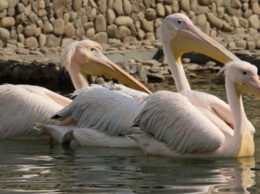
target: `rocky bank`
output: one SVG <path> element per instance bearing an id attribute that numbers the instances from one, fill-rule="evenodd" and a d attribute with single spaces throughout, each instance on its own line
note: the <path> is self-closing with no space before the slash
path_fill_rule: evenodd
<path id="1" fill-rule="evenodd" d="M 260 44 L 259 24 L 260 6 L 258 0 L 0 0 L 0 82 L 26 82 L 30 80 L 56 80 L 65 79 L 63 74 L 58 65 L 60 53 L 65 46 L 76 40 L 91 39 L 101 43 L 106 54 L 117 53 L 125 53 L 129 51 L 149 52 L 152 57 L 148 59 L 144 57 L 133 57 L 120 62 L 124 69 L 144 82 L 148 80 L 163 80 L 169 73 L 166 62 L 162 56 L 160 42 L 157 38 L 156 30 L 160 25 L 164 17 L 172 13 L 181 12 L 189 16 L 194 23 L 203 31 L 231 50 L 245 59 L 253 61 L 258 60 Z M 216 62 L 211 61 L 207 58 L 203 61 L 194 55 L 188 55 L 182 60 L 191 71 L 197 69 L 206 68 L 214 70 L 218 68 Z M 195 65 L 197 63 L 204 65 L 199 67 Z"/>

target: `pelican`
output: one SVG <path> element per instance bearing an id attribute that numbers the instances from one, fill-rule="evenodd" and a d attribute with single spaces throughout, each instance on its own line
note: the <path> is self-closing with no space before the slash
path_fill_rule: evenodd
<path id="1" fill-rule="evenodd" d="M 191 21 L 186 15 L 180 13 L 176 13 L 168 16 L 163 20 L 162 24 L 158 30 L 158 34 L 161 40 L 163 46 L 163 50 L 167 60 L 176 85 L 177 91 L 181 93 L 191 100 L 191 102 L 195 105 L 208 110 L 215 114 L 225 122 L 231 126 L 234 126 L 234 122 L 232 118 L 230 109 L 228 104 L 222 100 L 215 96 L 207 93 L 192 90 L 184 71 L 181 61 L 181 56 L 185 53 L 193 51 L 209 56 L 225 64 L 230 61 L 241 60 L 233 54 L 222 46 L 199 30 Z M 254 133 L 253 126 L 252 127 L 252 133 Z M 198 42 L 200 43 L 198 46 Z"/>
<path id="2" fill-rule="evenodd" d="M 178 13 L 166 17 L 164 20 L 160 29 L 164 52 L 169 62 L 169 65 L 176 83 L 178 91 L 182 93 L 198 106 L 206 112 L 212 112 L 232 127 L 234 124 L 229 107 L 226 103 L 215 96 L 200 92 L 192 91 L 189 84 L 180 60 L 181 56 L 185 53 L 195 51 L 209 56 L 223 63 L 239 59 L 229 51 L 196 28 L 187 16 Z M 77 93 L 77 96 L 71 104 L 62 110 L 55 114 L 52 118 L 57 119 L 61 119 L 60 125 L 68 126 L 72 122 L 73 128 L 69 130 L 71 135 L 68 137 L 78 137 L 82 139 L 77 141 L 82 145 L 89 145 L 87 134 L 87 130 L 96 130 L 100 133 L 116 137 L 119 135 L 126 135 L 130 133 L 132 124 L 137 113 L 142 109 L 143 103 L 136 100 L 126 95 L 115 93 L 106 89 L 100 89 L 91 90 Z M 51 131 L 59 142 L 63 142 L 64 138 L 58 136 L 66 134 L 59 125 L 57 129 L 55 125 L 50 126 L 38 124 L 38 128 L 43 128 Z M 103 146 L 113 146 L 113 145 L 104 143 Z M 97 138 L 96 142 L 102 141 Z M 83 132 L 85 127 L 85 135 Z"/>
<path id="3" fill-rule="evenodd" d="M 214 114 L 209 111 L 207 113 L 210 117 L 205 116 L 205 109 L 194 105 L 186 96 L 180 93 L 175 93 L 167 91 L 160 91 L 148 96 L 145 100 L 145 106 L 135 119 L 134 123 L 140 127 L 145 133 L 131 136 L 147 154 L 159 155 L 177 157 L 241 157 L 253 156 L 255 149 L 253 136 L 251 132 L 251 125 L 249 125 L 244 109 L 242 101 L 242 93 L 249 93 L 260 97 L 260 81 L 257 72 L 257 67 L 247 62 L 239 61 L 234 61 L 226 64 L 225 70 L 225 84 L 227 96 L 234 122 L 234 130 L 227 125 L 219 118 Z"/>
<path id="4" fill-rule="evenodd" d="M 43 134 L 33 129 L 36 122 L 39 122 L 49 124 L 56 124 L 59 122 L 49 119 L 50 115 L 60 110 L 69 104 L 71 100 L 63 96 L 42 87 L 30 85 L 19 85 L 5 84 L 0 86 L 0 133 L 0 138 L 2 138 L 36 136 Z M 103 55 L 101 45 L 91 40 L 84 40 L 82 41 L 77 41 L 65 48 L 62 57 L 62 64 L 68 72 L 75 88 L 78 89 L 89 86 L 89 85 L 85 78 L 86 75 L 106 75 L 114 78 L 136 89 L 151 93 L 146 87 L 123 70 Z"/>

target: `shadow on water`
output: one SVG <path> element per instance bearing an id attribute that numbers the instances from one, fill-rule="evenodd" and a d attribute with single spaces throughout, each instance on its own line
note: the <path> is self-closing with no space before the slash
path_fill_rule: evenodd
<path id="1" fill-rule="evenodd" d="M 259 175 L 260 147 L 259 134 L 260 114 L 259 109 L 260 101 L 250 96 L 246 96 L 244 99 L 246 111 L 249 118 L 256 128 L 255 144 L 256 142 L 256 153 L 254 158 L 228 159 L 183 159 L 162 157 L 145 155 L 140 149 L 134 148 L 116 148 L 84 147 L 63 147 L 58 145 L 50 146 L 47 139 L 22 139 L 0 140 L 0 193 L 120 193 L 125 194 L 148 193 L 259 193 Z M 190 80 L 194 89 L 211 93 L 225 99 L 224 84 L 223 79 L 205 75 L 201 75 L 194 79 Z M 171 78 L 163 83 L 154 86 L 157 89 L 164 89 L 176 91 Z"/>

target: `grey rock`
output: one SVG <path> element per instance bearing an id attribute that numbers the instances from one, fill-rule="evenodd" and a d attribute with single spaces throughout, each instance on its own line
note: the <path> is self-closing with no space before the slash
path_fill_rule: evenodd
<path id="1" fill-rule="evenodd" d="M 46 16 L 47 16 L 47 11 L 44 9 L 42 9 L 38 11 L 38 16 L 42 18 Z"/>
<path id="2" fill-rule="evenodd" d="M 38 40 L 39 44 L 39 47 L 42 48 L 45 46 L 47 39 L 45 35 L 44 34 L 40 34 L 39 37 L 39 42 Z"/>
<path id="3" fill-rule="evenodd" d="M 24 28 L 24 32 L 23 32 L 25 36 L 25 37 L 29 37 L 34 35 L 36 32 L 36 25 L 32 25 L 34 24 L 27 26 Z"/>
<path id="4" fill-rule="evenodd" d="M 93 36 L 93 40 L 99 42 L 100 44 L 103 43 L 107 43 L 108 37 L 106 32 L 100 32 L 98 33 Z"/>
<path id="5" fill-rule="evenodd" d="M 251 9 L 248 10 L 243 13 L 243 17 L 247 19 L 248 18 L 251 16 L 252 16 L 253 13 Z"/>
<path id="6" fill-rule="evenodd" d="M 117 32 L 117 26 L 113 24 L 111 25 L 109 25 L 107 29 L 108 38 L 114 38 L 118 37 Z"/>
<path id="7" fill-rule="evenodd" d="M 63 48 L 74 42 L 76 40 L 69 38 L 64 38 L 63 40 L 62 38 L 61 47 Z"/>
<path id="8" fill-rule="evenodd" d="M 113 4 L 113 10 L 114 10 L 116 15 L 119 16 L 123 14 L 123 5 L 122 0 L 115 0 Z"/>
<path id="9" fill-rule="evenodd" d="M 242 49 L 246 49 L 247 48 L 247 44 L 245 40 L 238 40 L 236 43 L 237 47 Z"/>
<path id="10" fill-rule="evenodd" d="M 89 27 L 86 31 L 86 35 L 88 38 L 92 38 L 95 34 L 95 30 L 92 26 L 90 29 Z"/>
<path id="11" fill-rule="evenodd" d="M 166 16 L 165 15 L 165 9 L 162 3 L 158 3 L 157 2 L 156 7 L 157 16 L 162 17 Z"/>
<path id="12" fill-rule="evenodd" d="M 260 25 L 258 16 L 255 14 L 251 16 L 250 15 L 249 22 L 250 27 L 257 29 L 259 29 Z"/>
<path id="13" fill-rule="evenodd" d="M 75 28 L 73 24 L 72 23 L 68 23 L 65 27 L 64 33 L 66 36 L 67 37 L 72 38 L 75 34 Z"/>
<path id="14" fill-rule="evenodd" d="M 106 20 L 104 16 L 101 14 L 99 14 L 96 18 L 94 23 L 95 25 L 95 29 L 97 33 L 101 32 L 105 32 L 107 28 L 106 24 Z"/>
<path id="15" fill-rule="evenodd" d="M 231 51 L 232 50 L 236 49 L 236 43 L 233 41 L 232 41 L 228 43 L 228 47 Z"/>
<path id="16" fill-rule="evenodd" d="M 169 15 L 173 13 L 172 8 L 170 5 L 166 5 L 165 8 L 165 15 Z"/>
<path id="17" fill-rule="evenodd" d="M 207 13 L 206 15 L 210 24 L 215 27 L 219 29 L 221 29 L 223 25 L 223 21 L 218 18 L 213 14 L 211 13 Z"/>
<path id="18" fill-rule="evenodd" d="M 73 0 L 73 9 L 75 12 L 79 11 L 82 5 L 82 0 Z"/>
<path id="19" fill-rule="evenodd" d="M 34 13 L 32 12 L 28 17 L 28 18 L 30 21 L 30 22 L 34 24 L 38 22 L 36 21 L 40 21 L 39 20 L 38 16 Z"/>
<path id="20" fill-rule="evenodd" d="M 173 1 L 172 8 L 173 12 L 177 13 L 178 11 L 179 13 L 179 2 L 177 1 Z"/>
<path id="21" fill-rule="evenodd" d="M 4 42 L 8 40 L 9 38 L 10 40 L 10 33 L 7 29 L 0 27 L 0 40 L 2 40 Z"/>
<path id="22" fill-rule="evenodd" d="M 69 12 L 70 16 L 69 18 L 69 22 L 74 22 L 77 18 L 77 13 L 75 12 Z M 89 18 L 91 18 L 91 14 L 90 13 Z"/>
<path id="23" fill-rule="evenodd" d="M 205 14 L 201 14 L 197 16 L 196 20 L 196 24 L 201 27 L 203 27 L 205 24 L 207 20 L 206 15 Z"/>
<path id="24" fill-rule="evenodd" d="M 18 41 L 22 43 L 23 45 L 25 42 L 25 38 L 23 34 L 18 34 Z"/>
<path id="25" fill-rule="evenodd" d="M 54 0 L 53 6 L 53 10 L 57 18 L 59 18 L 63 16 L 63 14 L 66 4 L 66 0 L 56 0 L 55 2 Z"/>
<path id="26" fill-rule="evenodd" d="M 7 15 L 10 16 L 15 16 L 15 9 L 13 8 L 9 8 L 11 9 L 8 9 Z"/>
<path id="27" fill-rule="evenodd" d="M 239 22 L 240 26 L 244 28 L 248 28 L 249 27 L 249 23 L 247 19 L 241 18 L 239 18 Z"/>
<path id="28" fill-rule="evenodd" d="M 8 28 L 10 28 L 14 26 L 15 24 L 15 19 L 12 17 L 4 17 L 1 21 L 0 23 L 1 27 Z"/>
<path id="29" fill-rule="evenodd" d="M 180 0 L 180 9 L 186 12 L 189 12 L 190 10 L 190 4 L 189 0 Z"/>
<path id="30" fill-rule="evenodd" d="M 67 25 L 69 22 L 70 18 L 70 14 L 68 13 L 64 13 L 63 17 L 64 25 Z"/>
<path id="31" fill-rule="evenodd" d="M 40 0 L 39 3 L 39 9 L 45 9 L 45 1 L 44 0 Z"/>
<path id="32" fill-rule="evenodd" d="M 128 0 L 124 0 L 123 3 L 123 7 L 124 15 L 129 16 L 132 12 L 132 5 Z"/>
<path id="33" fill-rule="evenodd" d="M 250 50 L 254 50 L 256 47 L 256 42 L 254 41 L 247 41 L 247 49 Z"/>
<path id="34" fill-rule="evenodd" d="M 51 23 L 47 22 L 45 24 L 44 22 L 43 28 L 43 32 L 46 34 L 52 33 L 53 31 L 53 27 Z"/>
<path id="35" fill-rule="evenodd" d="M 260 13 L 260 7 L 258 2 L 254 2 L 253 4 L 252 2 L 252 7 L 253 13 L 259 15 Z"/>
<path id="36" fill-rule="evenodd" d="M 112 9 L 108 9 L 106 13 L 106 20 L 108 24 L 113 24 L 115 20 L 116 16 L 113 10 Z"/>
<path id="37" fill-rule="evenodd" d="M 143 20 L 142 23 L 142 29 L 147 32 L 153 32 L 154 30 L 153 22 L 151 21 Z"/>
<path id="38" fill-rule="evenodd" d="M 115 19 L 115 24 L 119 26 L 129 26 L 133 24 L 133 22 L 132 18 L 131 18 L 127 16 L 120 16 Z"/>
<path id="39" fill-rule="evenodd" d="M 32 10 L 35 12 L 33 13 L 37 13 L 39 8 L 38 3 L 37 1 L 33 1 L 32 4 Z"/>
<path id="40" fill-rule="evenodd" d="M 98 9 L 101 14 L 104 14 L 106 12 L 107 8 L 107 1 L 105 0 L 99 0 L 98 3 Z"/>
<path id="41" fill-rule="evenodd" d="M 232 8 L 239 9 L 243 6 L 242 5 L 240 1 L 241 0 L 231 0 L 231 4 L 230 5 Z"/>
<path id="42" fill-rule="evenodd" d="M 84 24 L 84 28 L 87 30 L 90 28 L 94 28 L 94 23 L 92 22 L 88 22 Z"/>
<path id="43" fill-rule="evenodd" d="M 239 21 L 237 17 L 232 17 L 232 23 L 234 27 L 238 28 L 239 26 Z"/>
<path id="44" fill-rule="evenodd" d="M 89 15 L 88 16 L 89 21 L 94 21 L 95 17 L 96 19 L 97 14 L 97 10 L 94 8 L 92 9 L 91 10 L 91 11 Z"/>
<path id="45" fill-rule="evenodd" d="M 8 0 L 8 8 L 10 9 L 11 8 L 15 8 L 15 7 L 19 2 L 19 0 Z"/>
<path id="46" fill-rule="evenodd" d="M 64 32 L 64 22 L 61 18 L 57 18 L 59 19 L 55 20 L 53 27 L 53 33 L 58 36 L 61 36 Z"/>
<path id="47" fill-rule="evenodd" d="M 82 22 L 80 18 L 77 18 L 74 22 L 74 26 L 76 29 L 84 27 L 82 25 Z"/>
<path id="48" fill-rule="evenodd" d="M 117 33 L 118 35 L 119 40 L 120 39 L 130 35 L 131 33 L 129 29 L 130 28 L 128 28 L 125 26 L 119 26 L 118 29 Z"/>
<path id="49" fill-rule="evenodd" d="M 1 0 L 0 3 L 0 11 L 2 11 L 8 7 L 8 1 L 6 0 Z"/>
<path id="50" fill-rule="evenodd" d="M 34 49 L 38 47 L 38 42 L 36 38 L 34 37 L 30 37 L 25 40 L 25 45 L 27 48 Z"/>
<path id="51" fill-rule="evenodd" d="M 50 34 L 47 38 L 46 46 L 49 47 L 59 47 L 61 42 L 60 38 L 59 38 L 52 34 Z"/>
<path id="52" fill-rule="evenodd" d="M 83 27 L 81 28 L 76 29 L 76 30 L 75 34 L 78 39 L 82 39 L 83 35 L 84 37 L 85 31 Z"/>

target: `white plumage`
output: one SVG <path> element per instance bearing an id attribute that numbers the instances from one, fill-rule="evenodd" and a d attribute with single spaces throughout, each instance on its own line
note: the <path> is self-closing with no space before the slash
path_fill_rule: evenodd
<path id="1" fill-rule="evenodd" d="M 202 113 L 203 111 L 206 117 L 216 117 L 224 121 L 220 122 L 228 128 L 234 126 L 234 122 L 231 116 L 229 106 L 223 101 L 211 95 L 200 92 L 192 91 L 189 84 L 180 60 L 181 57 L 184 53 L 194 51 L 210 56 L 224 63 L 233 60 L 238 60 L 238 58 L 216 42 L 196 28 L 189 19 L 189 18 L 182 14 L 178 13 L 166 17 L 163 22 L 161 28 L 161 38 L 163 45 L 163 49 L 167 59 L 179 92 L 184 96 L 189 99 L 191 103 L 200 108 Z M 98 130 L 105 133 L 112 135 L 128 134 L 128 132 L 132 130 L 130 127 L 134 117 L 138 114 L 142 105 L 138 100 L 127 98 L 114 94 L 105 89 L 103 94 L 97 92 L 82 94 L 73 101 L 72 105 L 59 112 L 60 116 L 70 116 L 63 120 L 59 125 L 64 125 L 73 124 L 79 127 L 84 127 Z M 135 94 L 131 92 L 131 96 L 135 96 Z M 139 98 L 137 99 L 142 99 L 146 94 Z M 211 116 L 207 116 L 207 112 L 209 112 Z M 124 130 L 124 133 L 117 133 Z M 127 116 L 130 119 L 126 120 Z M 71 112 L 68 114 L 68 110 Z M 125 124 L 125 127 L 121 127 Z"/>
<path id="2" fill-rule="evenodd" d="M 63 127 L 64 127 L 64 130 L 70 129 L 72 136 L 71 140 L 75 140 L 78 144 L 83 145 L 114 147 L 137 147 L 137 144 L 131 139 L 125 137 L 125 135 L 136 133 L 142 133 L 138 128 L 132 127 L 133 121 L 138 112 L 142 109 L 143 103 L 126 94 L 103 87 L 99 86 L 93 86 L 91 87 L 85 88 L 75 91 L 76 96 L 72 103 L 52 116 L 52 118 L 59 119 L 61 126 L 48 125 L 41 124 L 36 126 L 36 129 L 44 130 L 52 134 L 52 137 L 60 143 L 63 143 L 62 138 L 66 133 L 61 132 Z M 77 126 L 63 126 L 64 122 L 67 124 L 67 120 L 74 120 Z M 59 137 L 55 134 L 61 135 Z M 56 130 L 58 132 L 52 132 Z"/>
<path id="3" fill-rule="evenodd" d="M 37 86 L 25 85 L 16 85 L 6 84 L 0 86 L 0 123 L 0 138 L 20 137 L 29 136 L 33 136 L 43 134 L 32 129 L 36 122 L 40 122 L 52 124 L 57 124 L 57 122 L 50 119 L 50 115 L 59 110 L 71 102 L 71 100 L 49 90 L 42 87 Z"/>
<path id="4" fill-rule="evenodd" d="M 158 155 L 173 156 L 196 157 L 245 157 L 254 155 L 254 144 L 252 130 L 252 125 L 248 121 L 244 111 L 241 94 L 244 92 L 251 93 L 260 96 L 260 82 L 257 73 L 257 68 L 249 63 L 240 61 L 227 63 L 226 72 L 226 87 L 228 100 L 230 104 L 231 112 L 234 122 L 234 130 L 225 124 L 222 120 L 210 111 L 192 104 L 189 99 L 179 93 L 173 93 L 165 91 L 157 92 L 147 97 L 144 107 L 135 120 L 134 123 L 148 134 L 136 134 L 131 136 L 140 146 L 146 153 Z"/>
<path id="5" fill-rule="evenodd" d="M 57 122 L 50 119 L 49 115 L 58 111 L 71 102 L 71 100 L 53 92 L 42 87 L 26 85 L 0 85 L 0 92 L 1 93 L 0 100 L 0 138 L 36 136 L 42 134 L 41 132 L 33 130 L 33 126 L 38 122 L 48 124 L 57 124 Z M 107 75 L 120 80 L 124 83 L 129 84 L 131 86 L 144 91 L 149 92 L 147 88 L 128 74 L 102 54 L 102 47 L 97 43 L 90 40 L 85 40 L 81 41 L 77 41 L 65 48 L 62 54 L 62 64 L 69 73 L 75 89 L 90 86 L 86 80 L 86 75 L 94 74 L 97 75 Z"/>

